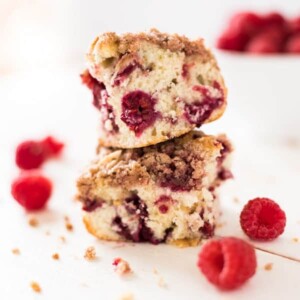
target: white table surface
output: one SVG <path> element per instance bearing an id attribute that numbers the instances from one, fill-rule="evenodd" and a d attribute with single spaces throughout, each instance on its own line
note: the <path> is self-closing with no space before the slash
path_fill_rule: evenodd
<path id="1" fill-rule="evenodd" d="M 300 299 L 299 285 L 300 263 L 257 250 L 258 267 L 256 276 L 240 289 L 233 292 L 220 292 L 207 282 L 196 266 L 196 260 L 200 247 L 180 249 L 163 245 L 155 246 L 143 244 L 135 245 L 122 245 L 98 241 L 86 232 L 82 223 L 80 205 L 73 200 L 75 192 L 75 181 L 81 170 L 93 156 L 96 143 L 98 122 L 97 113 L 91 105 L 91 96 L 85 87 L 81 86 L 78 75 L 80 68 L 75 68 L 64 70 L 45 70 L 31 73 L 13 75 L 0 78 L 0 299 L 119 299 L 124 292 L 131 292 L 135 299 L 231 299 Z M 234 157 L 234 168 L 235 180 L 227 183 L 222 190 L 221 199 L 224 225 L 217 232 L 219 236 L 231 235 L 245 238 L 238 223 L 239 212 L 246 201 L 257 196 L 267 196 L 277 201 L 287 213 L 287 226 L 284 234 L 276 241 L 269 243 L 256 243 L 257 246 L 274 252 L 300 259 L 300 243 L 293 242 L 293 238 L 300 238 L 300 199 L 299 195 L 300 173 L 300 146 L 297 140 L 286 140 L 257 136 L 248 123 L 236 110 L 232 103 L 228 109 L 223 119 L 212 125 L 208 125 L 203 129 L 207 132 L 226 132 L 234 142 L 236 149 Z M 10 196 L 10 182 L 19 173 L 14 163 L 14 149 L 16 144 L 26 138 L 42 137 L 47 134 L 52 134 L 63 140 L 66 144 L 64 155 L 60 160 L 47 163 L 44 168 L 44 173 L 54 181 L 54 193 L 46 211 L 28 215 Z M 112 259 L 119 256 L 127 260 L 135 273 L 131 276 L 121 279 L 113 270 Z M 99 259 L 88 263 L 83 257 L 85 250 L 89 246 L 95 246 Z M 69 232 L 64 228 L 64 215 L 69 216 L 74 227 L 74 232 Z M 37 281 L 43 290 L 41 294 L 34 293 L 30 287 L 30 281 Z M 33 228 L 28 225 L 28 217 L 33 215 L 39 220 L 39 227 Z M 55 252 L 59 253 L 61 258 L 57 262 L 50 257 Z M 273 263 L 273 269 L 269 271 L 263 270 L 266 263 Z M 10 252 L 14 248 L 19 248 L 21 253 L 18 257 Z M 162 276 L 166 286 L 161 286 L 157 283 Z M 65 236 L 66 242 L 60 240 L 59 236 Z M 153 268 L 158 269 L 159 275 L 154 274 Z"/>

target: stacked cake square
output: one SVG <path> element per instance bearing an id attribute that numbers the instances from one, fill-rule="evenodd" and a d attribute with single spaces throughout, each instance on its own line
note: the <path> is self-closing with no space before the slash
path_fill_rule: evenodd
<path id="1" fill-rule="evenodd" d="M 96 38 L 87 55 L 88 69 L 81 76 L 83 81 L 92 92 L 94 106 L 99 110 L 101 129 L 96 158 L 78 180 L 78 198 L 83 204 L 84 222 L 89 232 L 101 239 L 116 241 L 125 241 L 175 244 L 179 246 L 196 245 L 203 239 L 213 235 L 218 215 L 218 196 L 217 189 L 224 180 L 231 177 L 230 164 L 231 144 L 225 135 L 211 136 L 195 129 L 201 125 L 218 119 L 223 113 L 226 107 L 226 88 L 215 58 L 205 46 L 202 39 L 191 41 L 184 36 L 163 34 L 156 30 L 152 30 L 148 33 L 116 35 L 115 33 L 106 33 Z"/>

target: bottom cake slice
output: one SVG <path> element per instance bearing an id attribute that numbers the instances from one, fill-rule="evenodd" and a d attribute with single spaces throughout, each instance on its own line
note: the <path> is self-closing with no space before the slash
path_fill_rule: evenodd
<path id="1" fill-rule="evenodd" d="M 133 149 L 120 149 L 99 147 L 97 158 L 78 180 L 78 199 L 83 202 L 84 222 L 89 232 L 101 239 L 116 241 L 125 241 L 175 244 L 179 246 L 194 245 L 203 239 L 213 235 L 218 212 L 217 188 L 223 180 L 231 177 L 231 173 L 228 167 L 232 146 L 224 135 L 215 137 L 206 135 L 199 131 L 193 131 L 181 137 L 149 147 Z"/>

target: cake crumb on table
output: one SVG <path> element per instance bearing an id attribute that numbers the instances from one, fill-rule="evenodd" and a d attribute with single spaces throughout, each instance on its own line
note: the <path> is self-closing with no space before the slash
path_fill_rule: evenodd
<path id="1" fill-rule="evenodd" d="M 69 217 L 67 216 L 65 216 L 64 220 L 65 218 L 65 226 L 68 231 L 73 231 L 74 228 L 71 222 L 70 221 Z"/>
<path id="2" fill-rule="evenodd" d="M 89 286 L 87 283 L 83 282 L 79 285 L 82 287 L 88 288 Z"/>
<path id="3" fill-rule="evenodd" d="M 37 282 L 33 281 L 32 280 L 31 285 L 32 290 L 36 292 L 37 293 L 41 293 L 41 288 L 39 284 Z"/>
<path id="4" fill-rule="evenodd" d="M 153 268 L 153 272 L 157 279 L 157 283 L 159 287 L 164 288 L 168 287 L 167 286 L 167 283 L 165 281 L 163 277 L 158 271 L 156 268 Z"/>
<path id="5" fill-rule="evenodd" d="M 32 227 L 37 227 L 39 224 L 38 220 L 34 217 L 30 217 L 28 220 L 28 224 Z"/>
<path id="6" fill-rule="evenodd" d="M 13 250 L 12 248 L 12 253 L 16 255 L 20 255 L 20 250 L 18 248 L 14 248 Z"/>
<path id="7" fill-rule="evenodd" d="M 70 223 L 66 223 L 66 229 L 69 231 L 73 231 L 73 225 Z"/>
<path id="8" fill-rule="evenodd" d="M 53 255 L 52 253 L 52 258 L 55 260 L 59 260 L 60 258 L 60 257 L 58 253 L 54 253 Z"/>
<path id="9" fill-rule="evenodd" d="M 121 258 L 115 258 L 112 264 L 115 266 L 115 272 L 119 275 L 123 275 L 128 274 L 133 272 L 128 262 L 125 260 Z"/>
<path id="10" fill-rule="evenodd" d="M 273 267 L 273 263 L 267 263 L 266 265 L 265 263 L 264 270 L 269 271 L 271 271 Z"/>
<path id="11" fill-rule="evenodd" d="M 130 292 L 126 293 L 125 293 L 122 295 L 121 296 L 119 299 L 120 300 L 134 300 L 134 297 L 132 293 Z"/>
<path id="12" fill-rule="evenodd" d="M 226 224 L 226 222 L 221 222 L 216 224 L 216 228 L 221 228 L 225 226 Z"/>
<path id="13" fill-rule="evenodd" d="M 233 200 L 233 202 L 237 204 L 241 202 L 240 201 L 238 197 L 234 197 Z"/>
<path id="14" fill-rule="evenodd" d="M 64 236 L 60 236 L 59 239 L 61 242 L 65 243 L 66 242 L 66 238 Z"/>
<path id="15" fill-rule="evenodd" d="M 92 261 L 90 260 L 95 260 L 96 258 L 96 252 L 95 247 L 91 246 L 92 247 L 88 247 L 85 252 L 84 257 L 87 260 Z"/>
<path id="16" fill-rule="evenodd" d="M 293 242 L 298 243 L 299 242 L 299 238 L 296 238 L 296 237 L 292 239 Z"/>

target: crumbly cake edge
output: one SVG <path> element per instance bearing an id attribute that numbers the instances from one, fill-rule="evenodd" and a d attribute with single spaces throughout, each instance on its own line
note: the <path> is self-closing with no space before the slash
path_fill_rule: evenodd
<path id="1" fill-rule="evenodd" d="M 137 52 L 141 42 L 148 42 L 156 45 L 161 48 L 170 50 L 172 52 L 184 52 L 187 56 L 196 55 L 200 55 L 204 61 L 214 61 L 217 68 L 216 60 L 210 50 L 206 47 L 202 38 L 191 40 L 183 35 L 163 33 L 153 27 L 148 32 L 132 33 L 126 33 L 118 35 L 114 32 L 108 32 L 101 34 L 95 38 L 91 45 L 87 54 L 87 61 L 93 58 L 93 56 L 101 51 L 103 54 L 108 53 L 113 56 L 118 54 L 133 53 Z"/>

